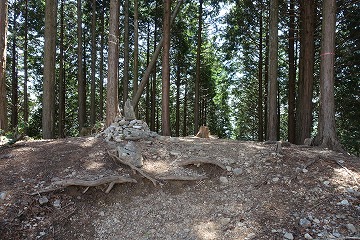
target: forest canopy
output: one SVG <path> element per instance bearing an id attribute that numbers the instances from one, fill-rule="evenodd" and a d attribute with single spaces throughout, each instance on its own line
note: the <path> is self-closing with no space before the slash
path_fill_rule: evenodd
<path id="1" fill-rule="evenodd" d="M 63 0 L 40 0 L 26 1 L 9 0 L 1 2 L 0 21 L 0 55 L 6 49 L 0 57 L 0 123 L 1 135 L 10 136 L 21 133 L 34 138 L 50 138 L 78 136 L 82 128 L 98 128 L 106 119 L 107 97 L 109 76 L 115 76 L 116 91 L 111 91 L 111 95 L 116 94 L 120 110 L 127 99 L 133 99 L 141 87 L 141 81 L 147 81 L 135 107 L 137 118 L 146 121 L 152 131 L 163 133 L 164 129 L 162 122 L 166 120 L 162 103 L 168 100 L 170 136 L 194 136 L 201 125 L 207 125 L 213 135 L 223 138 L 258 141 L 269 140 L 269 131 L 275 130 L 277 139 L 303 145 L 305 138 L 315 138 L 319 129 L 321 76 L 322 40 L 324 6 L 322 1 L 286 0 L 226 1 L 204 0 L 171 2 L 171 13 L 176 16 L 171 23 L 169 48 L 165 48 L 167 35 L 164 26 L 166 19 L 164 4 L 171 1 L 150 0 L 143 1 Z M 360 2 L 356 0 L 339 0 L 336 7 L 335 52 L 331 53 L 334 58 L 334 88 L 336 132 L 342 146 L 351 153 L 360 155 L 360 28 Z M 48 125 L 44 127 L 44 110 L 48 102 L 52 107 Z M 159 44 L 164 47 L 146 76 L 146 72 Z M 275 60 L 275 93 L 270 90 L 273 83 L 269 78 Z M 277 34 L 276 45 L 272 44 L 271 24 L 275 24 Z M 275 126 L 269 129 L 269 110 L 276 116 Z M 165 81 L 169 81 L 168 98 L 163 98 Z M 109 75 L 110 65 L 116 63 L 114 75 Z M 169 71 L 164 80 L 163 74 L 167 67 L 164 61 L 168 61 Z M 270 97 L 274 97 L 276 108 L 272 108 Z M 168 60 L 162 57 L 168 50 L 169 56 Z M 179 6 L 179 13 L 174 14 L 175 8 Z M 272 54 L 275 45 L 276 59 Z M 117 58 L 114 63 L 111 55 Z"/>

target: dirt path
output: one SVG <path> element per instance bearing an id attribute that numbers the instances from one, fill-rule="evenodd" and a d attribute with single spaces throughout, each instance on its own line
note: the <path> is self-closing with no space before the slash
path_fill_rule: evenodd
<path id="1" fill-rule="evenodd" d="M 157 179 L 171 176 L 200 177 L 205 179 L 194 181 L 159 180 L 157 186 L 125 165 L 120 164 L 108 155 L 109 145 L 98 139 L 90 137 L 47 141 L 35 141 L 19 142 L 9 148 L 0 145 L 0 169 L 1 173 L 0 204 L 0 239 L 186 239 L 326 239 L 360 239 L 360 159 L 354 157 L 315 148 L 302 148 L 294 145 L 283 147 L 281 153 L 277 155 L 275 144 L 269 144 L 213 139 L 185 138 L 166 138 L 149 141 L 139 141 L 135 144 L 141 151 L 144 161 L 143 171 Z M 104 193 L 108 186 L 91 187 L 84 193 L 85 187 L 73 186 L 58 190 L 32 195 L 30 194 L 41 190 L 60 180 L 69 179 L 78 179 L 92 181 L 114 175 L 134 178 L 138 183 L 126 183 L 116 184 L 109 194 Z M 214 162 L 215 164 L 181 165 L 188 161 L 203 162 Z"/>

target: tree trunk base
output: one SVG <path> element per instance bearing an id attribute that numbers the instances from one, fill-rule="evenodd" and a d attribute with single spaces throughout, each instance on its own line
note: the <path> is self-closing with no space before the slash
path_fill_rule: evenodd
<path id="1" fill-rule="evenodd" d="M 210 132 L 208 127 L 206 126 L 201 126 L 197 134 L 196 133 L 196 137 L 205 138 L 209 138 L 210 136 Z"/>

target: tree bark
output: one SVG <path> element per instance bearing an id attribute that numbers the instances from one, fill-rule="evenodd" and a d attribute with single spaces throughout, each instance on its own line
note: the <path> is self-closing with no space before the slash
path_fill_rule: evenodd
<path id="1" fill-rule="evenodd" d="M 12 66 L 11 97 L 11 129 L 15 130 L 17 128 L 18 122 L 18 81 L 17 62 L 17 48 L 16 50 L 17 44 L 17 34 L 16 34 L 18 30 L 17 27 L 17 18 L 18 12 L 17 8 L 18 8 L 16 1 L 14 1 L 13 4 L 14 8 L 13 17 L 13 26 L 12 47 Z"/>
<path id="2" fill-rule="evenodd" d="M 124 21 L 124 64 L 123 83 L 123 103 L 124 105 L 128 97 L 129 73 L 129 0 L 125 0 L 124 3 L 124 16 L 125 14 Z"/>
<path id="3" fill-rule="evenodd" d="M 176 115 L 175 132 L 175 136 L 179 137 L 180 129 L 180 93 L 181 75 L 181 71 L 180 64 L 181 66 L 180 59 L 180 53 L 178 53 L 177 61 L 176 80 Z"/>
<path id="4" fill-rule="evenodd" d="M 24 121 L 26 125 L 26 129 L 25 130 L 27 134 L 27 126 L 29 118 L 28 89 L 28 0 L 25 0 L 25 4 L 24 23 L 24 69 L 24 87 L 23 85 L 24 91 L 24 101 L 23 105 L 24 113 L 23 112 Z"/>
<path id="5" fill-rule="evenodd" d="M 137 91 L 138 87 L 138 67 L 139 63 L 138 59 L 139 45 L 138 41 L 139 37 L 138 20 L 138 0 L 134 0 L 134 70 L 133 89 L 133 94 L 134 96 Z M 135 116 L 139 117 L 138 116 L 138 107 L 136 106 L 134 106 Z"/>
<path id="6" fill-rule="evenodd" d="M 95 95 L 96 81 L 95 77 L 96 65 L 96 57 L 97 53 L 96 46 L 96 0 L 92 0 L 92 7 L 91 28 L 91 82 L 90 103 L 90 124 L 92 127 L 95 123 L 96 119 L 96 100 Z"/>
<path id="7" fill-rule="evenodd" d="M 6 131 L 7 129 L 7 109 L 6 78 L 5 74 L 6 72 L 6 58 L 7 38 L 8 16 L 8 4 L 7 0 L 2 0 L 4 1 L 0 1 L 0 130 L 2 130 Z"/>
<path id="8" fill-rule="evenodd" d="M 262 17 L 263 11 L 263 3 L 261 0 L 260 7 L 261 7 L 260 12 L 260 18 L 259 29 L 260 27 L 259 36 L 259 51 L 258 70 L 258 122 L 258 141 L 262 142 L 263 140 L 263 25 L 263 15 Z"/>
<path id="9" fill-rule="evenodd" d="M 336 0 L 323 1 L 323 13 L 322 28 L 321 51 L 320 74 L 320 113 L 319 118 L 318 133 L 315 139 L 315 145 L 319 145 L 334 150 L 342 151 L 342 148 L 339 142 L 336 134 L 335 117 L 334 85 L 334 76 L 335 42 L 336 20 Z"/>
<path id="10" fill-rule="evenodd" d="M 100 52 L 99 81 L 99 118 L 97 118 L 101 121 L 103 120 L 104 108 L 104 50 L 105 46 L 104 39 L 104 33 L 105 5 L 105 0 L 102 1 L 101 16 L 100 14 L 101 21 L 100 25 L 101 31 L 100 35 L 101 34 L 100 38 L 101 38 L 100 42 L 101 48 L 100 47 Z"/>
<path id="11" fill-rule="evenodd" d="M 169 107 L 170 97 L 170 63 L 169 59 L 170 49 L 170 29 L 171 7 L 171 0 L 164 0 L 164 5 L 163 28 L 163 34 L 164 42 L 163 46 L 162 69 L 162 135 L 167 136 L 171 136 L 170 125 L 170 111 Z"/>
<path id="12" fill-rule="evenodd" d="M 109 34 L 108 65 L 108 74 L 106 112 L 106 125 L 108 126 L 112 123 L 119 112 L 118 99 L 118 74 L 119 52 L 119 14 L 120 4 L 119 0 L 110 0 L 110 11 L 109 30 Z"/>
<path id="13" fill-rule="evenodd" d="M 296 77 L 295 54 L 295 50 L 294 46 L 295 42 L 295 9 L 294 0 L 290 0 L 289 11 L 290 18 L 289 27 L 288 53 L 289 65 L 289 76 L 288 99 L 288 141 L 292 143 L 295 143 L 296 121 L 295 114 L 295 94 L 296 90 L 295 85 L 296 81 Z"/>
<path id="14" fill-rule="evenodd" d="M 187 136 L 187 101 L 188 95 L 187 97 L 188 93 L 187 84 L 185 81 L 185 84 L 184 89 L 185 87 L 184 94 L 184 101 L 183 105 L 184 103 L 183 110 L 183 136 Z"/>
<path id="15" fill-rule="evenodd" d="M 315 21 L 315 17 L 316 5 L 314 0 L 307 1 L 301 0 L 300 3 L 300 16 L 301 20 L 300 24 L 301 28 L 300 37 L 300 60 L 299 91 L 297 109 L 297 125 L 296 144 L 303 144 L 304 140 L 311 137 L 312 121 L 312 103 L 313 91 L 314 69 L 314 51 L 315 47 L 314 43 Z"/>
<path id="16" fill-rule="evenodd" d="M 151 94 L 151 119 L 150 130 L 153 131 L 157 130 L 158 129 L 156 126 L 156 113 L 157 115 L 156 108 L 156 98 L 157 74 L 157 69 L 156 58 L 153 65 L 152 74 Z M 158 33 L 157 17 L 155 13 L 154 20 L 155 25 L 154 30 L 154 55 L 155 55 L 157 50 L 162 48 L 159 48 L 159 45 L 155 45 L 157 44 L 157 31 Z M 156 5 L 155 8 L 158 9 L 158 1 L 156 1 Z M 148 63 L 148 67 L 151 63 L 151 61 L 149 65 Z M 141 85 L 142 81 L 140 84 Z"/>
<path id="17" fill-rule="evenodd" d="M 199 127 L 199 111 L 200 91 L 200 79 L 201 51 L 202 39 L 201 41 L 202 25 L 202 12 L 203 0 L 199 0 L 198 24 L 197 47 L 196 68 L 196 70 L 195 89 L 194 110 L 194 136 L 197 132 Z"/>
<path id="18" fill-rule="evenodd" d="M 42 127 L 43 138 L 46 139 L 54 138 L 54 126 L 55 118 L 54 120 L 55 110 L 55 67 L 56 45 L 56 30 L 57 8 L 57 1 L 53 0 L 46 0 L 45 5 L 45 29 L 44 70 L 43 98 Z"/>
<path id="19" fill-rule="evenodd" d="M 137 91 L 132 100 L 133 106 L 136 106 L 138 103 L 144 89 L 146 85 L 152 70 L 160 53 L 163 43 L 163 39 L 162 37 L 160 41 L 158 44 L 154 53 L 152 57 L 149 65 L 148 65 L 146 70 L 139 85 L 138 91 Z M 174 21 L 180 9 L 181 3 L 184 1 L 182 0 L 178 0 L 178 2 L 175 8 L 171 17 L 170 24 L 171 26 Z"/>
<path id="20" fill-rule="evenodd" d="M 278 0 L 270 0 L 270 12 L 269 35 L 269 86 L 268 94 L 269 92 L 268 99 L 268 121 L 267 126 L 268 132 L 268 140 L 272 141 L 276 141 L 278 137 L 277 134 L 278 123 L 277 110 L 277 87 L 278 55 Z"/>
<path id="21" fill-rule="evenodd" d="M 83 45 L 82 16 L 82 10 L 81 0 L 77 0 L 77 32 L 78 44 L 77 51 L 78 57 L 77 55 L 78 67 L 77 79 L 78 83 L 78 113 L 79 129 L 79 133 L 84 126 L 85 126 L 86 118 L 86 82 L 84 78 L 83 54 Z"/>
<path id="22" fill-rule="evenodd" d="M 58 133 L 60 138 L 64 138 L 65 136 L 65 131 L 64 133 L 65 125 L 65 80 L 64 59 L 64 8 L 64 0 L 61 0 L 60 13 L 60 54 L 59 58 L 60 62 L 59 71 L 59 114 Z"/>

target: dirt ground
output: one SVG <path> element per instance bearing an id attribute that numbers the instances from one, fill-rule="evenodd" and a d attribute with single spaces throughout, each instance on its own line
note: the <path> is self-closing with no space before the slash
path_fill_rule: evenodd
<path id="1" fill-rule="evenodd" d="M 159 138 L 147 141 L 143 140 L 135 142 L 144 159 L 142 171 L 156 180 L 155 184 L 109 155 L 115 147 L 93 137 L 54 140 L 20 141 L 11 146 L 0 145 L 0 239 L 171 239 L 205 240 L 216 239 L 360 239 L 360 159 L 350 155 L 338 153 L 322 149 L 291 145 L 283 146 L 281 152 L 276 153 L 276 144 L 269 144 L 216 139 L 202 139 L 194 137 L 180 138 Z M 81 180 L 93 182 L 111 176 L 132 178 L 137 182 L 118 183 L 106 194 L 107 184 L 87 188 L 82 186 L 59 186 L 53 184 L 63 180 Z M 186 162 L 195 164 L 182 165 Z M 169 179 L 175 176 L 177 180 Z"/>

